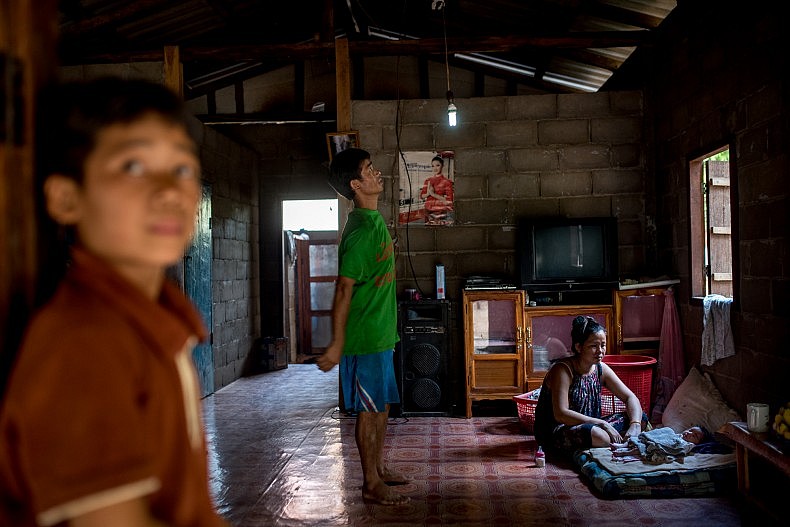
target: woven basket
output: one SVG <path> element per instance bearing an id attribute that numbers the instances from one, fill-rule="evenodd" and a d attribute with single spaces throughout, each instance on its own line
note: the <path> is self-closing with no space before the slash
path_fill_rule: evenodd
<path id="1" fill-rule="evenodd" d="M 653 370 L 657 361 L 652 357 L 640 355 L 606 355 L 603 360 L 618 376 L 623 382 L 639 399 L 644 412 L 649 415 L 649 408 L 651 403 Z M 601 410 L 603 416 L 626 410 L 625 404 L 604 386 L 602 390 Z"/>
<path id="2" fill-rule="evenodd" d="M 537 405 L 540 388 L 537 389 L 517 396 L 513 396 L 513 400 L 516 402 L 519 420 L 524 431 L 528 433 L 534 433 L 535 413 Z"/>

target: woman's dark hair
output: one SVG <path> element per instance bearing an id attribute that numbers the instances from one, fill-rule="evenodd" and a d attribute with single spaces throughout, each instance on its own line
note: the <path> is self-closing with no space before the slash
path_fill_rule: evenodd
<path id="1" fill-rule="evenodd" d="M 444 163 L 444 159 L 441 156 L 437 155 L 438 156 L 433 157 L 431 161 L 432 164 L 433 162 L 434 161 L 439 161 L 443 167 Z"/>
<path id="2" fill-rule="evenodd" d="M 583 345 L 589 337 L 592 334 L 601 332 L 606 333 L 606 329 L 592 317 L 586 316 L 578 316 L 573 320 L 572 325 L 571 336 L 572 342 L 571 346 L 574 353 L 578 353 L 576 348 L 576 344 Z"/>
<path id="3" fill-rule="evenodd" d="M 330 171 L 328 181 L 329 185 L 340 195 L 350 200 L 354 197 L 355 193 L 350 184 L 354 179 L 360 179 L 361 175 L 361 165 L 365 160 L 370 159 L 370 155 L 367 151 L 356 148 L 349 148 L 338 153 L 334 157 L 330 166 Z"/>

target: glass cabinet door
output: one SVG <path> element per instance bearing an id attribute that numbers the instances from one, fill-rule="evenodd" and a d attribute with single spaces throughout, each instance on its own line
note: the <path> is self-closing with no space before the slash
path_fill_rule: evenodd
<path id="1" fill-rule="evenodd" d="M 513 299 L 481 299 L 471 302 L 471 308 L 473 343 L 473 354 L 514 354 L 518 353 L 517 342 L 517 334 L 516 307 Z"/>
<path id="2" fill-rule="evenodd" d="M 567 306 L 565 307 L 537 308 L 526 308 L 527 342 L 527 351 L 526 356 L 528 389 L 537 388 L 554 360 L 572 355 L 571 344 L 571 334 L 572 322 L 575 317 L 580 315 L 592 317 L 607 330 L 607 353 L 613 353 L 613 335 L 611 335 L 612 319 L 612 309 L 608 306 Z"/>
<path id="3" fill-rule="evenodd" d="M 524 391 L 524 307 L 524 291 L 463 291 L 466 375 L 466 415 L 471 418 L 473 401 L 487 399 L 508 399 Z"/>

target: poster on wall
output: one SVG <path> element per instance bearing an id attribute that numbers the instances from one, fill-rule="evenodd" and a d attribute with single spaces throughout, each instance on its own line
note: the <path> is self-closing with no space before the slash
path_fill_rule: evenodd
<path id="1" fill-rule="evenodd" d="M 404 152 L 399 161 L 399 224 L 414 223 L 428 225 L 452 225 L 455 219 L 454 202 L 454 151 L 440 151 Z"/>

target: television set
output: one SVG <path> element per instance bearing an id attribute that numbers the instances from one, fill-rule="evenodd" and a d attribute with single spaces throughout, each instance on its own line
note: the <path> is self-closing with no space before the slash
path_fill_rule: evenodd
<path id="1" fill-rule="evenodd" d="M 617 219 L 613 217 L 573 218 L 520 218 L 517 228 L 517 255 L 519 259 L 521 288 L 531 292 L 582 290 L 610 290 L 619 284 Z"/>

